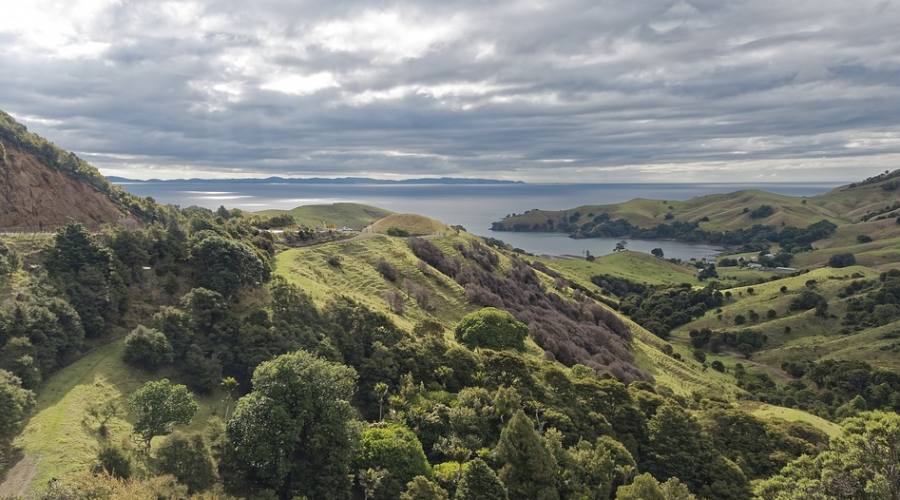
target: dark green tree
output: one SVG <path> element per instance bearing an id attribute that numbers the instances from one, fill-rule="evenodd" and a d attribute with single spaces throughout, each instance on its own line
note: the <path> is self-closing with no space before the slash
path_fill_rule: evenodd
<path id="1" fill-rule="evenodd" d="M 125 343 L 124 358 L 127 363 L 152 371 L 172 362 L 174 358 L 173 348 L 165 334 L 157 330 L 138 325 L 127 337 Z"/>
<path id="2" fill-rule="evenodd" d="M 95 337 L 105 333 L 109 322 L 118 316 L 124 303 L 124 293 L 120 278 L 113 268 L 113 257 L 109 249 L 103 246 L 80 224 L 69 224 L 56 233 L 54 245 L 49 252 L 47 260 L 47 270 L 59 289 L 63 291 L 71 304 L 79 314 L 86 334 Z"/>
<path id="3" fill-rule="evenodd" d="M 749 497 L 749 486 L 746 478 L 737 466 L 718 452 L 695 418 L 674 403 L 666 403 L 661 406 L 648 424 L 648 442 L 641 454 L 641 469 L 650 473 L 658 479 L 677 477 L 686 483 L 690 489 L 704 496 L 726 499 L 730 498 L 739 499 Z"/>
<path id="4" fill-rule="evenodd" d="M 254 250 L 240 242 L 218 236 L 208 236 L 191 245 L 191 262 L 194 266 L 197 283 L 201 286 L 218 292 L 226 297 L 230 297 L 240 288 L 246 286 L 259 286 L 269 278 L 269 268 Z"/>
<path id="5" fill-rule="evenodd" d="M 506 500 L 509 498 L 505 487 L 503 483 L 494 471 L 481 459 L 476 459 L 467 463 L 462 474 L 453 500 Z M 533 498 L 531 497 L 514 497 L 512 498 Z"/>
<path id="6" fill-rule="evenodd" d="M 352 368 L 318 358 L 306 351 L 296 351 L 263 363 L 254 370 L 252 392 L 240 399 L 227 425 L 224 455 L 220 465 L 220 472 L 228 489 L 236 493 L 256 492 L 262 489 L 268 489 L 285 498 L 303 494 L 310 498 L 345 498 L 349 496 L 352 453 L 357 439 L 354 423 L 355 412 L 350 403 L 356 388 L 356 373 Z"/>
<path id="7" fill-rule="evenodd" d="M 155 467 L 160 474 L 169 474 L 173 476 L 182 484 L 188 487 L 190 493 L 205 491 L 213 485 L 216 479 L 214 465 L 208 448 L 203 438 L 199 435 L 188 436 L 180 434 L 174 434 L 165 440 L 156 452 Z"/>
<path id="8" fill-rule="evenodd" d="M 532 421 L 521 410 L 516 412 L 503 429 L 496 450 L 497 458 L 502 465 L 500 477 L 512 498 L 529 498 L 539 500 L 559 498 L 555 483 L 556 465 L 554 458 L 544 446 L 540 436 L 534 429 Z"/>

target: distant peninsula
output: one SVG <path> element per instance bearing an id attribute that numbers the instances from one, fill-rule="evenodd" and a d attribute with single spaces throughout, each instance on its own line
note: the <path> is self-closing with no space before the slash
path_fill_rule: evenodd
<path id="1" fill-rule="evenodd" d="M 215 184 L 224 185 L 239 183 L 243 184 L 252 183 L 260 183 L 264 184 L 277 183 L 310 185 L 311 184 L 349 184 L 420 185 L 431 184 L 454 185 L 494 185 L 525 184 L 521 181 L 500 180 L 494 179 L 442 177 L 438 178 L 417 178 L 394 180 L 359 177 L 324 178 L 320 177 L 312 178 L 287 178 L 279 177 L 232 179 L 202 179 L 198 178 L 182 179 L 155 179 L 143 180 L 112 176 L 107 176 L 108 181 L 116 184 L 129 183 L 163 183 L 167 182 Z"/>

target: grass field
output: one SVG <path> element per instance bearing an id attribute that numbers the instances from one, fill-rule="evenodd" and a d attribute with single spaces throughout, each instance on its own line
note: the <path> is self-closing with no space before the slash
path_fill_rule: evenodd
<path id="1" fill-rule="evenodd" d="M 391 317 L 402 327 L 409 329 L 417 322 L 426 319 L 433 319 L 449 325 L 474 308 L 466 303 L 463 288 L 455 282 L 432 269 L 427 277 L 418 266 L 419 261 L 409 249 L 404 238 L 394 238 L 381 235 L 365 235 L 353 240 L 329 243 L 317 246 L 293 249 L 280 253 L 276 258 L 276 273 L 305 290 L 317 304 L 322 305 L 335 296 L 345 295 Z M 409 280 L 425 287 L 432 297 L 433 305 L 427 309 L 422 307 L 404 291 L 404 280 Z M 392 312 L 385 297 L 388 292 L 399 292 L 404 298 L 404 311 L 402 315 Z M 385 260 L 395 267 L 399 276 L 395 282 L 390 282 L 381 275 L 375 266 L 380 260 Z M 328 261 L 331 256 L 339 256 L 340 266 L 329 265 Z"/>
<path id="2" fill-rule="evenodd" d="M 690 329 L 709 328 L 715 330 L 734 330 L 749 329 L 763 332 L 769 337 L 768 346 L 774 347 L 793 339 L 825 332 L 838 332 L 840 319 L 815 317 L 814 311 L 789 311 L 791 300 L 807 289 L 806 283 L 811 280 L 816 281 L 815 291 L 827 299 L 829 303 L 829 312 L 842 316 L 843 301 L 837 298 L 838 293 L 858 276 L 867 279 L 877 278 L 879 272 L 862 266 L 852 266 L 843 269 L 819 268 L 804 274 L 758 284 L 728 289 L 733 297 L 719 310 L 711 310 L 702 317 L 675 330 L 674 337 L 686 341 Z M 755 323 L 748 321 L 742 325 L 736 324 L 735 318 L 740 315 L 748 319 L 754 310 L 761 318 Z M 768 310 L 773 310 L 777 313 L 774 319 L 767 318 Z M 786 292 L 780 292 L 781 286 L 788 287 Z M 785 333 L 785 327 L 790 327 L 791 333 Z"/>
<path id="3" fill-rule="evenodd" d="M 753 415 L 764 420 L 781 420 L 791 422 L 801 422 L 809 424 L 825 433 L 832 438 L 841 434 L 841 429 L 839 425 L 812 414 L 806 412 L 801 410 L 781 407 L 757 402 L 744 402 L 739 405 Z"/>
<path id="4" fill-rule="evenodd" d="M 695 285 L 700 284 L 696 277 L 696 270 L 692 267 L 675 264 L 642 252 L 624 251 L 598 257 L 592 262 L 582 258 L 537 258 L 543 263 L 562 274 L 567 278 L 590 288 L 596 288 L 590 281 L 590 277 L 596 275 L 607 274 L 650 285 L 689 283 Z"/>
<path id="5" fill-rule="evenodd" d="M 95 349 L 79 360 L 55 373 L 42 386 L 38 392 L 35 411 L 22 433 L 15 442 L 34 466 L 29 484 L 18 485 L 27 492 L 35 492 L 44 489 L 50 479 L 85 469 L 94 461 L 99 447 L 98 436 L 83 424 L 87 407 L 92 402 L 113 398 L 122 401 L 144 382 L 165 377 L 166 373 L 149 374 L 130 367 L 121 360 L 124 341 L 120 340 Z M 202 430 L 210 418 L 221 410 L 220 396 L 197 397 L 200 408 L 187 430 L 196 431 Z M 111 423 L 109 440 L 113 443 L 125 443 L 129 447 L 142 446 L 131 444 L 131 425 L 126 418 L 116 418 Z"/>
<path id="6" fill-rule="evenodd" d="M 267 210 L 258 212 L 254 214 L 269 216 L 288 214 L 292 216 L 298 225 L 302 225 L 310 227 L 320 227 L 323 223 L 328 226 L 340 227 L 345 226 L 359 230 L 378 220 L 393 213 L 381 208 L 355 203 L 337 203 L 325 205 L 308 205 L 300 206 L 290 210 Z"/>
<path id="7" fill-rule="evenodd" d="M 384 234 L 393 229 L 404 231 L 410 235 L 429 235 L 441 232 L 447 230 L 447 226 L 436 220 L 424 216 L 413 214 L 391 214 L 374 222 L 366 230 L 373 233 Z"/>

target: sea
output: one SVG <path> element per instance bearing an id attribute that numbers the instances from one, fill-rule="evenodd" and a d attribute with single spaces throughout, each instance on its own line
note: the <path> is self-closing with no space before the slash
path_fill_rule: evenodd
<path id="1" fill-rule="evenodd" d="M 194 205 L 214 209 L 222 206 L 250 211 L 270 209 L 289 209 L 301 205 L 353 202 L 372 205 L 398 212 L 426 215 L 452 225 L 461 225 L 473 234 L 498 238 L 513 246 L 537 255 L 584 256 L 586 251 L 598 257 L 612 252 L 620 238 L 573 239 L 562 233 L 520 233 L 491 231 L 491 224 L 507 215 L 533 209 L 559 210 L 589 204 L 605 204 L 622 202 L 637 198 L 669 200 L 684 200 L 701 195 L 732 192 L 747 189 L 759 189 L 793 196 L 812 196 L 832 190 L 837 184 L 814 183 L 702 184 L 548 184 L 514 183 L 492 184 L 482 183 L 462 184 L 452 183 L 312 182 L 306 183 L 295 180 L 228 180 L 115 181 L 123 188 L 139 196 L 150 196 L 160 202 L 174 204 L 184 207 Z M 716 246 L 669 241 L 627 240 L 627 249 L 644 252 L 658 247 L 663 249 L 667 258 L 694 259 L 710 259 L 723 250 Z"/>

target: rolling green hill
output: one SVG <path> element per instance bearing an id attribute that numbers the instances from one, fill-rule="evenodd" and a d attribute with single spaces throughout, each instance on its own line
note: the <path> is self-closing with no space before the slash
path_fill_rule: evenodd
<path id="1" fill-rule="evenodd" d="M 300 206 L 290 210 L 266 210 L 254 213 L 263 216 L 291 215 L 297 224 L 309 227 L 320 227 L 324 225 L 338 228 L 345 226 L 358 230 L 362 229 L 377 220 L 393 213 L 387 210 L 367 205 L 354 203 L 336 203 L 324 205 L 308 205 Z"/>
<path id="2" fill-rule="evenodd" d="M 837 212 L 803 198 L 781 195 L 755 190 L 748 190 L 731 193 L 702 196 L 683 201 L 636 199 L 622 203 L 606 205 L 588 205 L 560 211 L 533 210 L 508 217 L 497 223 L 494 229 L 524 230 L 539 226 L 542 230 L 566 227 L 566 222 L 577 225 L 591 220 L 602 214 L 608 215 L 611 220 L 623 219 L 640 228 L 652 228 L 658 225 L 675 221 L 699 223 L 699 228 L 710 231 L 721 231 L 734 230 L 756 224 L 766 225 L 803 227 L 821 220 L 827 220 L 837 223 L 850 222 Z M 769 215 L 755 217 L 752 211 L 767 205 L 774 211 Z"/>
<path id="3" fill-rule="evenodd" d="M 413 214 L 392 214 L 376 221 L 366 228 L 366 231 L 381 234 L 386 234 L 391 230 L 399 231 L 408 235 L 418 236 L 435 234 L 447 229 L 447 226 L 436 220 L 424 216 Z"/>

